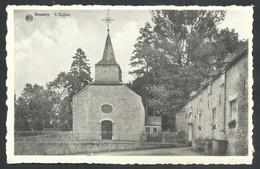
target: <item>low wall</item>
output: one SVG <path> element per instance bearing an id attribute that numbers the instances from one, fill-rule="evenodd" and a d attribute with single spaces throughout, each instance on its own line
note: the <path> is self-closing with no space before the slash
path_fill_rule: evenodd
<path id="1" fill-rule="evenodd" d="M 18 136 L 20 135 L 15 136 L 15 142 L 73 142 L 75 133 L 71 132 L 67 131 L 69 132 L 38 132 L 38 134 L 33 136 Z M 27 134 L 33 134 L 31 133 L 27 132 L 29 133 Z M 22 134 L 24 134 L 23 132 Z"/>
<path id="2" fill-rule="evenodd" d="M 100 152 L 117 151 L 130 150 L 145 149 L 166 148 L 174 147 L 177 145 L 173 144 L 153 143 L 126 142 L 113 142 L 99 141 L 97 142 L 65 142 L 61 143 L 57 142 L 15 142 L 15 155 L 62 155 L 91 153 Z"/>
<path id="3" fill-rule="evenodd" d="M 162 135 L 162 142 L 167 143 L 183 143 L 185 142 L 184 133 L 182 132 L 163 132 Z"/>

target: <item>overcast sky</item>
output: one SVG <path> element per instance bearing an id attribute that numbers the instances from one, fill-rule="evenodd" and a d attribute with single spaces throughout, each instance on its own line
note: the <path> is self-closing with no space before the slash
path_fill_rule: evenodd
<path id="1" fill-rule="evenodd" d="M 74 11 L 57 11 L 50 10 L 46 11 L 18 10 L 14 12 L 14 21 L 15 25 L 14 31 L 15 35 L 14 44 L 14 68 L 15 66 L 14 74 L 15 91 L 19 96 L 26 83 L 43 85 L 55 79 L 61 71 L 69 71 L 72 61 L 72 57 L 75 53 L 77 48 L 82 48 L 90 61 L 92 69 L 92 77 L 94 77 L 94 64 L 101 59 L 104 48 L 107 32 L 105 23 L 101 21 L 107 14 L 106 10 Z M 109 15 L 116 20 L 110 25 L 110 33 L 113 46 L 117 61 L 120 65 L 122 70 L 123 81 L 126 82 L 133 80 L 132 76 L 128 74 L 130 68 L 129 64 L 136 40 L 139 35 L 139 30 L 147 21 L 151 23 L 151 15 L 149 11 L 141 10 L 131 10 L 126 11 L 112 10 Z M 239 35 L 239 39 L 247 39 L 250 32 L 250 21 L 251 15 L 244 11 L 228 11 L 224 22 L 219 27 L 223 28 L 225 27 L 234 28 Z M 33 14 L 33 19 L 30 23 L 24 19 L 27 14 Z M 61 13 L 69 15 L 64 17 L 58 16 L 54 16 L 54 13 Z M 35 16 L 35 13 L 42 14 L 51 14 L 48 16 Z"/>

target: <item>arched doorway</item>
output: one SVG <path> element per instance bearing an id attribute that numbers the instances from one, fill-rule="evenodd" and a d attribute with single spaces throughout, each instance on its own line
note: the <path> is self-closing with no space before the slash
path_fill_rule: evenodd
<path id="1" fill-rule="evenodd" d="M 112 122 L 108 120 L 105 120 L 101 122 L 101 139 L 104 140 L 112 140 Z"/>

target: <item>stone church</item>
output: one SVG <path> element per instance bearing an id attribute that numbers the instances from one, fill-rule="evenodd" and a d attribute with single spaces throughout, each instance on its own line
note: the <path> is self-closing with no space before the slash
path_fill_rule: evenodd
<path id="1" fill-rule="evenodd" d="M 141 97 L 127 87 L 122 82 L 121 69 L 115 58 L 110 36 L 108 31 L 102 59 L 95 65 L 95 78 L 94 82 L 84 88 L 73 97 L 73 137 L 77 140 L 91 140 L 95 141 L 100 140 L 127 141 L 140 141 L 144 132 L 145 112 Z"/>

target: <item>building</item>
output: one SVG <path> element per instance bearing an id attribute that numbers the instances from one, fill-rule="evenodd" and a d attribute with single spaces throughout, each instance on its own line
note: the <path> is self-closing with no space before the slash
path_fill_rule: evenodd
<path id="1" fill-rule="evenodd" d="M 116 61 L 110 37 L 109 32 L 108 33 L 104 50 L 103 57 L 95 66 L 95 78 L 94 82 L 87 86 L 76 94 L 73 98 L 73 138 L 79 140 L 101 140 L 124 141 L 140 141 L 144 134 L 145 113 L 141 98 L 141 97 L 124 85 L 121 80 L 121 69 Z"/>
<path id="2" fill-rule="evenodd" d="M 186 142 L 196 148 L 200 147 L 202 142 L 208 142 L 208 148 L 211 149 L 208 153 L 227 155 L 248 155 L 248 51 L 247 46 L 242 48 L 241 48 L 232 55 L 229 55 L 225 61 L 225 65 L 220 69 L 216 70 L 211 74 L 211 78 L 204 80 L 198 90 L 191 93 L 190 98 L 186 104 L 176 115 L 176 128 L 178 132 L 184 132 Z"/>
<path id="3" fill-rule="evenodd" d="M 162 123 L 161 118 L 161 114 L 159 113 L 152 107 L 147 106 L 146 111 L 145 122 L 145 126 L 146 140 L 149 141 L 162 141 L 162 128 L 161 130 Z"/>

